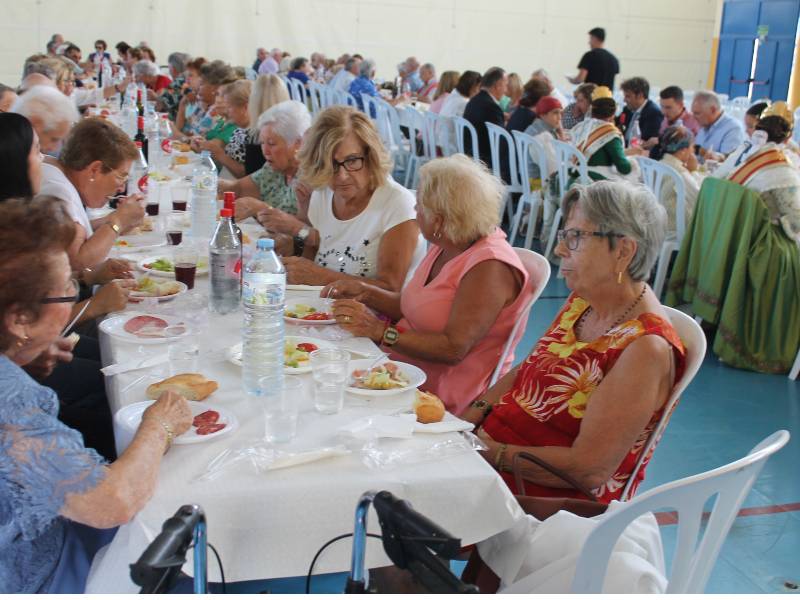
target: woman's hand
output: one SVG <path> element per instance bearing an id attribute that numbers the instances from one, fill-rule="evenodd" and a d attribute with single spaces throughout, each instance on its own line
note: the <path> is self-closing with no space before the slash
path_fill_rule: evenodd
<path id="1" fill-rule="evenodd" d="M 145 411 L 143 415 L 143 421 L 147 419 L 153 419 L 160 423 L 164 423 L 170 427 L 174 435 L 178 436 L 186 432 L 191 426 L 193 418 L 188 403 L 184 397 L 173 391 L 168 390 L 162 393 L 156 401 L 149 407 Z"/>
<path id="2" fill-rule="evenodd" d="M 495 457 L 500 444 L 496 441 L 481 427 L 476 432 L 477 437 L 487 446 L 487 450 L 481 452 L 484 458 L 493 466 L 495 466 Z"/>
<path id="3" fill-rule="evenodd" d="M 281 233 L 292 236 L 296 235 L 306 225 L 296 217 L 276 208 L 267 205 L 263 205 L 256 215 L 256 220 L 267 230 L 272 232 Z"/>
<path id="4" fill-rule="evenodd" d="M 201 150 L 208 150 L 215 159 L 224 154 L 224 146 L 223 141 L 218 139 L 210 140 L 205 140 L 197 137 L 197 147 Z"/>
<path id="5" fill-rule="evenodd" d="M 107 259 L 92 271 L 84 280 L 87 285 L 102 285 L 117 279 L 133 279 L 132 266 L 130 262 L 126 260 L 116 259 Z"/>
<path id="6" fill-rule="evenodd" d="M 328 297 L 338 299 L 352 299 L 364 303 L 366 297 L 368 292 L 368 284 L 362 281 L 354 279 L 346 279 L 333 282 L 324 287 L 320 294 L 321 297 Z"/>
<path id="7" fill-rule="evenodd" d="M 239 222 L 257 214 L 264 206 L 264 202 L 256 198 L 247 196 L 236 198 L 235 205 L 235 220 Z M 228 191 L 226 188 L 220 191 Z"/>
<path id="8" fill-rule="evenodd" d="M 92 298 L 90 309 L 94 316 L 102 316 L 112 312 L 123 310 L 126 307 L 131 289 L 136 285 L 135 280 L 117 280 L 102 286 Z"/>
<path id="9" fill-rule="evenodd" d="M 284 257 L 282 260 L 287 273 L 287 283 L 291 284 L 318 285 L 325 283 L 321 281 L 321 277 L 328 274 L 328 270 L 321 267 L 309 259 L 302 257 Z"/>
<path id="10" fill-rule="evenodd" d="M 147 100 L 150 101 L 154 101 L 159 98 L 157 93 L 153 90 L 149 88 L 147 88 Z"/>
<path id="11" fill-rule="evenodd" d="M 134 195 L 120 199 L 117 209 L 112 213 L 122 231 L 125 232 L 140 225 L 143 221 L 146 213 L 142 201 L 144 197 L 138 193 Z"/>
<path id="12" fill-rule="evenodd" d="M 68 363 L 72 361 L 75 342 L 68 338 L 58 337 L 51 345 L 32 361 L 24 366 L 24 369 L 32 376 L 38 379 L 44 379 L 51 374 L 58 362 Z"/>
<path id="13" fill-rule="evenodd" d="M 694 150 L 694 146 L 691 146 L 689 155 L 684 163 L 685 167 L 691 172 L 695 172 L 698 168 L 698 164 L 697 157 Z"/>
<path id="14" fill-rule="evenodd" d="M 385 328 L 385 323 L 379 319 L 363 304 L 354 300 L 337 300 L 333 305 L 333 312 L 338 325 L 347 331 L 358 337 L 367 337 L 376 342 L 378 342 L 382 339 Z"/>

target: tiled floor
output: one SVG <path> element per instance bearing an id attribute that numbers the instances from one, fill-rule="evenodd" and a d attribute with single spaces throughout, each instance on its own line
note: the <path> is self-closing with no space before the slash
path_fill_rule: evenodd
<path id="1" fill-rule="evenodd" d="M 787 446 L 768 462 L 745 503 L 744 507 L 769 507 L 794 504 L 793 511 L 737 518 L 724 545 L 707 588 L 708 593 L 759 593 L 798 592 L 785 585 L 800 584 L 800 381 L 791 381 L 784 375 L 766 375 L 732 369 L 720 363 L 709 352 L 699 373 L 687 390 L 674 414 L 648 470 L 642 491 L 667 482 L 711 469 L 741 457 L 766 436 L 779 429 L 788 429 L 794 436 Z M 517 360 L 524 358 L 552 320 L 569 292 L 562 281 L 554 275 L 532 311 L 524 338 L 518 347 Z M 234 586 L 237 592 L 255 592 L 267 589 L 274 593 L 303 592 L 304 577 L 265 582 L 244 582 Z M 345 575 L 314 577 L 312 591 L 334 593 L 343 590 Z M 661 527 L 667 556 L 675 545 L 675 525 Z"/>

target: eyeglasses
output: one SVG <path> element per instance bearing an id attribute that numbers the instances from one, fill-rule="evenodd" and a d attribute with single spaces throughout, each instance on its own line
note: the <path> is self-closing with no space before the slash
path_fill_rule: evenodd
<path id="1" fill-rule="evenodd" d="M 78 281 L 74 278 L 69 280 L 72 292 L 72 295 L 56 297 L 47 297 L 39 301 L 42 304 L 72 303 L 79 301 L 79 292 L 80 290 Z"/>
<path id="2" fill-rule="evenodd" d="M 559 242 L 563 242 L 570 251 L 576 251 L 579 246 L 581 238 L 586 237 L 619 238 L 625 237 L 623 234 L 608 232 L 588 231 L 576 229 L 557 230 L 557 238 Z"/>
<path id="3" fill-rule="evenodd" d="M 350 172 L 356 172 L 362 169 L 365 163 L 365 155 L 360 156 L 347 157 L 345 160 L 340 162 L 335 159 L 332 159 L 333 165 L 333 174 L 338 174 L 340 167 L 344 167 L 345 171 Z"/>
<path id="4" fill-rule="evenodd" d="M 121 184 L 125 183 L 129 180 L 130 176 L 129 174 L 121 174 L 114 169 L 104 165 L 104 166 L 109 172 L 113 174 L 116 180 Z"/>

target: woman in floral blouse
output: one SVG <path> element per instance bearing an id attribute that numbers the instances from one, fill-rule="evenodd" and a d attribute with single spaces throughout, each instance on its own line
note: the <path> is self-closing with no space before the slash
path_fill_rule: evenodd
<path id="1" fill-rule="evenodd" d="M 513 369 L 468 410 L 464 417 L 478 425 L 478 435 L 488 445 L 485 458 L 495 466 L 511 488 L 515 488 L 510 470 L 515 454 L 528 451 L 574 477 L 604 502 L 619 499 L 649 437 L 662 416 L 666 400 L 684 371 L 685 351 L 659 301 L 646 283 L 665 234 L 666 213 L 647 189 L 624 182 L 598 182 L 588 186 L 574 186 L 563 199 L 566 228 L 559 232 L 558 254 L 565 280 L 573 293 L 524 363 Z M 526 489 L 516 492 L 535 496 L 581 496 L 564 481 L 538 466 L 525 466 Z M 637 473 L 633 491 L 644 477 L 644 467 Z"/>

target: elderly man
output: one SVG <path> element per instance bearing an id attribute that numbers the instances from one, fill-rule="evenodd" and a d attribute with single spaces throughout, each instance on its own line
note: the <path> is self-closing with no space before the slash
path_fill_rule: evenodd
<path id="1" fill-rule="evenodd" d="M 260 66 L 263 62 L 267 58 L 268 54 L 267 50 L 264 48 L 257 48 L 257 56 L 252 66 L 253 71 L 258 72 Z"/>
<path id="2" fill-rule="evenodd" d="M 0 84 L 0 113 L 9 112 L 14 103 L 18 97 L 14 89 L 1 83 Z"/>
<path id="3" fill-rule="evenodd" d="M 548 86 L 548 95 L 552 96 L 559 100 L 562 106 L 568 105 L 569 101 L 563 93 L 555 87 L 546 70 L 542 68 L 532 72 L 531 79 L 540 80 Z"/>
<path id="4" fill-rule="evenodd" d="M 348 92 L 353 81 L 358 77 L 360 67 L 362 60 L 354 57 L 350 57 L 346 61 L 343 68 L 331 79 L 329 86 L 334 90 Z"/>
<path id="5" fill-rule="evenodd" d="M 596 27 L 588 32 L 590 50 L 583 55 L 578 66 L 579 71 L 576 76 L 567 78 L 572 84 L 593 83 L 599 86 L 605 86 L 613 90 L 615 77 L 619 72 L 619 63 L 616 57 L 604 47 L 606 31 L 602 28 Z"/>
<path id="6" fill-rule="evenodd" d="M 312 52 L 310 59 L 310 64 L 313 71 L 311 75 L 312 79 L 319 82 L 323 82 L 325 79 L 326 68 L 325 67 L 326 57 L 323 53 L 317 52 Z"/>
<path id="7" fill-rule="evenodd" d="M 424 103 L 428 104 L 432 102 L 438 86 L 438 81 L 437 79 L 434 65 L 430 63 L 426 63 L 420 67 L 420 77 L 423 83 L 423 85 L 417 93 L 417 100 Z"/>
<path id="8" fill-rule="evenodd" d="M 402 65 L 402 69 L 400 69 L 400 73 L 403 86 L 408 85 L 408 88 L 411 93 L 418 93 L 423 86 L 424 85 L 419 72 L 420 64 L 416 58 L 412 56 L 406 59 Z"/>
<path id="9" fill-rule="evenodd" d="M 740 122 L 722 111 L 718 96 L 713 91 L 700 91 L 695 94 L 691 110 L 700 127 L 695 140 L 699 152 L 702 157 L 714 160 L 719 160 L 736 149 L 744 140 L 744 131 Z"/>
<path id="10" fill-rule="evenodd" d="M 481 80 L 481 91 L 469 100 L 464 110 L 463 117 L 475 127 L 477 134 L 478 153 L 481 160 L 486 164 L 491 166 L 492 164 L 488 132 L 486 123 L 491 123 L 504 128 L 504 114 L 499 104 L 500 99 L 507 93 L 508 75 L 501 67 L 491 67 L 483 76 Z M 505 146 L 501 145 L 500 160 L 501 164 L 501 172 L 507 182 L 509 173 L 507 150 L 504 157 Z M 475 140 L 470 140 L 473 145 Z"/>
<path id="11" fill-rule="evenodd" d="M 641 77 L 633 77 L 624 81 L 621 86 L 623 92 L 625 107 L 618 119 L 618 126 L 623 134 L 626 147 L 630 147 L 632 142 L 636 139 L 635 145 L 645 140 L 649 140 L 654 137 L 658 137 L 663 116 L 659 108 L 649 98 L 650 87 L 648 81 Z M 639 131 L 636 135 L 637 124 Z"/>
<path id="12" fill-rule="evenodd" d="M 261 63 L 257 71 L 260 74 L 278 74 L 280 67 L 280 63 L 283 57 L 282 51 L 278 48 L 273 48 L 265 59 Z"/>
<path id="13" fill-rule="evenodd" d="M 79 118 L 78 112 L 72 100 L 63 94 L 57 88 L 44 85 L 38 85 L 29 89 L 19 96 L 12 108 L 11 112 L 25 116 L 30 121 L 38 136 L 41 152 L 56 155 L 60 150 L 63 141 L 69 132 L 71 127 Z"/>

